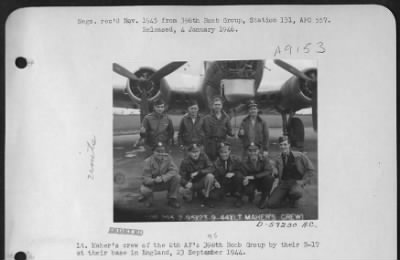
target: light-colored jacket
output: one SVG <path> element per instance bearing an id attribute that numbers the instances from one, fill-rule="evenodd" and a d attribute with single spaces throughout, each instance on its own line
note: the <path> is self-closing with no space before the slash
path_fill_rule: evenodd
<path id="1" fill-rule="evenodd" d="M 148 157 L 144 162 L 143 183 L 144 185 L 149 186 L 155 183 L 153 179 L 160 175 L 163 180 L 163 182 L 168 182 L 173 176 L 178 175 L 178 169 L 174 162 L 173 161 L 171 156 L 169 156 L 160 161 L 155 158 L 153 154 L 152 156 Z"/>

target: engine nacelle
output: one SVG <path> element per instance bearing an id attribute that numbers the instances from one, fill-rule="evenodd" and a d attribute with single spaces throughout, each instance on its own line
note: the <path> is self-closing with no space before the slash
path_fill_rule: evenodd
<path id="1" fill-rule="evenodd" d="M 150 103 L 158 99 L 161 95 L 161 89 L 169 89 L 169 88 L 165 79 L 162 79 L 158 81 L 150 81 L 142 82 L 129 79 L 127 85 L 127 90 L 128 94 L 132 101 L 137 104 L 141 104 L 141 98 L 143 94 L 143 91 L 146 91 L 147 96 Z M 137 78 L 145 80 L 151 78 L 149 77 L 157 71 L 152 68 L 147 67 L 143 67 L 133 73 Z"/>
<path id="2" fill-rule="evenodd" d="M 288 112 L 295 111 L 311 106 L 312 102 L 313 94 L 313 89 L 317 87 L 317 70 L 313 68 L 302 71 L 306 74 L 306 75 L 315 80 L 311 81 L 302 79 L 294 76 L 285 82 L 281 89 L 281 92 L 279 105 L 279 109 L 284 112 Z"/>

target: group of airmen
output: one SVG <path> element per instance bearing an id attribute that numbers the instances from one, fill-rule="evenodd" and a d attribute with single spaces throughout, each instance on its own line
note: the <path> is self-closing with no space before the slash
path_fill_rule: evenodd
<path id="1" fill-rule="evenodd" d="M 141 196 L 138 201 L 144 202 L 147 207 L 153 207 L 153 192 L 167 190 L 168 205 L 173 208 L 181 208 L 180 197 L 185 201 L 192 201 L 195 197 L 200 198 L 201 206 L 213 208 L 216 201 L 227 196 L 234 197 L 234 207 L 243 207 L 245 195 L 250 203 L 254 202 L 256 191 L 262 192 L 257 204 L 260 209 L 281 207 L 287 205 L 296 208 L 298 200 L 303 196 L 304 186 L 310 183 L 310 179 L 314 172 L 314 166 L 305 154 L 291 150 L 290 143 L 287 136 L 282 136 L 278 139 L 281 152 L 276 158 L 270 158 L 268 154 L 269 129 L 265 121 L 259 116 L 257 104 L 253 101 L 248 102 L 248 116 L 243 119 L 237 134 L 243 144 L 243 152 L 241 157 L 231 154 L 231 145 L 227 140 L 227 136 L 234 137 L 229 115 L 223 111 L 223 99 L 219 97 L 213 97 L 211 113 L 203 117 L 199 115 L 199 106 L 195 100 L 190 101 L 187 114 L 181 119 L 178 136 L 178 142 L 183 154 L 183 160 L 178 168 L 169 153 L 170 147 L 173 143 L 174 130 L 171 119 L 164 113 L 165 105 L 161 99 L 153 104 L 153 112 L 144 117 L 140 131 L 148 157 L 144 160 L 143 175 L 143 181 L 140 188 Z"/>

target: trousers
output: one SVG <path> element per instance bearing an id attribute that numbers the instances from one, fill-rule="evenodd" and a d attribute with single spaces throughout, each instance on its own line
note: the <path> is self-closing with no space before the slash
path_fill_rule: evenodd
<path id="1" fill-rule="evenodd" d="M 296 180 L 281 180 L 277 187 L 275 188 L 267 202 L 267 207 L 270 208 L 278 208 L 282 206 L 282 202 L 288 198 L 289 200 L 296 201 L 300 199 L 303 195 L 303 193 L 304 189 L 299 185 L 298 185 Z"/>
<path id="2" fill-rule="evenodd" d="M 221 185 L 225 193 L 230 193 L 235 196 L 237 195 L 241 197 L 243 192 L 243 184 L 242 186 L 243 178 L 244 178 L 242 174 L 238 173 L 236 173 L 232 178 L 228 178 L 224 177 L 221 182 Z"/>
<path id="3" fill-rule="evenodd" d="M 209 158 L 212 162 L 216 160 L 218 155 L 218 146 L 220 143 L 225 141 L 225 138 L 208 138 L 205 143 L 205 152 Z"/>
<path id="4" fill-rule="evenodd" d="M 168 199 L 172 198 L 177 199 L 181 177 L 178 175 L 174 175 L 168 182 L 156 183 L 150 186 L 147 186 L 142 184 L 140 188 L 141 193 L 145 198 L 149 198 L 153 196 L 153 192 L 168 190 L 167 197 Z"/>
<path id="5" fill-rule="evenodd" d="M 266 176 L 264 177 L 259 179 L 251 180 L 249 181 L 248 185 L 244 187 L 244 193 L 247 195 L 253 195 L 256 189 L 264 194 L 268 195 L 270 192 L 273 185 L 274 179 L 272 176 Z"/>
<path id="6" fill-rule="evenodd" d="M 194 192 L 201 191 L 204 196 L 204 197 L 208 198 L 211 190 L 214 186 L 215 180 L 214 174 L 209 173 L 208 174 L 197 181 L 192 183 L 192 187 L 190 189 L 183 187 L 182 192 L 184 197 L 188 199 L 188 200 L 192 200 L 193 191 Z"/>

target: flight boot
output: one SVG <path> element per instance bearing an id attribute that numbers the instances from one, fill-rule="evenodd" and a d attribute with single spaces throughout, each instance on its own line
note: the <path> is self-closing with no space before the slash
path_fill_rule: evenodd
<path id="1" fill-rule="evenodd" d="M 204 198 L 202 202 L 201 207 L 203 207 L 214 208 L 215 206 L 212 200 L 213 199 L 208 198 Z"/>
<path id="2" fill-rule="evenodd" d="M 168 204 L 167 202 L 168 206 L 169 206 L 173 208 L 177 208 L 176 209 L 181 207 L 180 203 L 178 202 L 176 198 L 169 198 L 168 200 Z"/>
<path id="3" fill-rule="evenodd" d="M 267 200 L 268 194 L 265 192 L 264 191 L 261 195 L 261 197 L 258 203 L 257 204 L 258 208 L 262 209 L 266 208 L 267 204 Z"/>

